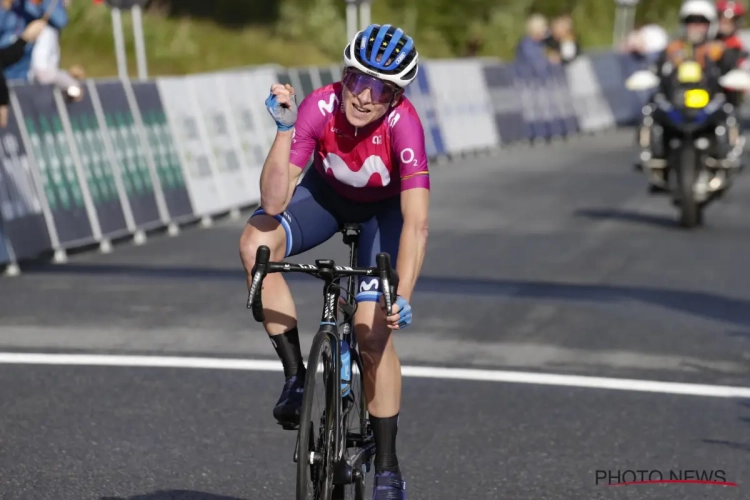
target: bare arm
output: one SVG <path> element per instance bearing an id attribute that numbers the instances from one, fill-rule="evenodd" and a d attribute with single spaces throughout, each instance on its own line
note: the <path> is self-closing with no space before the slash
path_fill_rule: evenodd
<path id="1" fill-rule="evenodd" d="M 268 215 L 277 215 L 285 210 L 290 200 L 298 179 L 303 169 L 289 163 L 293 132 L 289 131 L 278 131 L 263 167 L 260 179 L 261 206 Z"/>
<path id="2" fill-rule="evenodd" d="M 422 188 L 415 188 L 401 192 L 401 206 L 403 217 L 403 225 L 400 240 L 400 244 L 397 263 L 397 271 L 399 275 L 399 281 L 398 294 L 410 302 L 423 262 L 425 254 L 428 234 L 429 205 L 430 193 L 428 189 Z"/>
<path id="3" fill-rule="evenodd" d="M 303 157 L 305 152 L 310 153 L 315 142 L 309 135 L 309 129 L 306 125 L 304 117 L 300 123 L 294 123 L 299 120 L 293 86 L 289 85 L 274 84 L 271 89 L 271 95 L 266 102 L 267 107 L 276 121 L 278 126 L 277 133 L 263 166 L 260 178 L 261 207 L 269 215 L 274 216 L 283 212 L 291 199 L 302 169 L 292 163 L 292 159 Z M 297 152 L 295 157 L 293 154 L 293 144 Z"/>

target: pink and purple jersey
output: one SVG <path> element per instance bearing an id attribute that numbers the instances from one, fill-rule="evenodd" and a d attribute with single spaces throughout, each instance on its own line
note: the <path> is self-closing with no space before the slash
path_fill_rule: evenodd
<path id="1" fill-rule="evenodd" d="M 392 197 L 407 189 L 430 187 L 424 133 L 420 119 L 414 107 L 406 97 L 402 97 L 400 103 L 394 108 L 390 108 L 383 119 L 358 130 L 349 123 L 342 108 L 342 84 L 337 82 L 313 91 L 303 100 L 299 107 L 290 158 L 291 164 L 304 168 L 313 153 L 313 165 L 338 194 L 347 199 L 364 202 L 373 202 Z"/>

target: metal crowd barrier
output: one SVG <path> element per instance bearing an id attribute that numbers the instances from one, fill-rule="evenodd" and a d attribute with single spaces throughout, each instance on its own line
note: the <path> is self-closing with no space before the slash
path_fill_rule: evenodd
<path id="1" fill-rule="evenodd" d="M 0 264 L 15 274 L 19 262 L 50 254 L 55 262 L 65 263 L 69 249 L 98 244 L 103 252 L 113 251 L 112 240 L 131 236 L 136 244 L 145 244 L 149 230 L 165 227 L 172 236 L 178 233 L 182 224 L 198 221 L 208 226 L 217 215 L 234 214 L 259 202 L 259 174 L 276 129 L 263 104 L 269 88 L 275 81 L 290 82 L 303 97 L 317 87 L 340 79 L 340 66 L 295 68 L 265 67 L 139 81 L 119 80 L 89 80 L 84 101 L 69 104 L 53 86 L 33 84 L 12 87 L 9 126 L 0 131 Z M 624 89 L 623 81 L 635 68 L 629 59 L 614 53 L 598 53 L 584 56 L 564 67 L 548 65 L 544 70 L 517 62 L 506 63 L 481 59 L 427 60 L 421 67 L 418 79 L 406 92 L 423 120 L 428 154 L 434 159 L 505 147 L 516 143 L 543 141 L 609 129 L 632 122 L 639 111 L 639 97 Z"/>

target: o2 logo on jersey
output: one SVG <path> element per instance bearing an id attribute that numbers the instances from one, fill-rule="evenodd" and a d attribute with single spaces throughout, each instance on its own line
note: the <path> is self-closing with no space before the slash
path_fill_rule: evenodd
<path id="1" fill-rule="evenodd" d="M 338 97 L 332 93 L 329 98 L 328 103 L 324 100 L 319 100 L 318 105 L 319 109 L 323 116 L 329 115 L 333 113 L 335 106 L 338 102 Z"/>
<path id="2" fill-rule="evenodd" d="M 414 150 L 410 148 L 406 148 L 400 152 L 400 159 L 402 163 L 407 164 L 413 164 L 415 167 L 418 166 L 418 161 L 415 154 Z"/>

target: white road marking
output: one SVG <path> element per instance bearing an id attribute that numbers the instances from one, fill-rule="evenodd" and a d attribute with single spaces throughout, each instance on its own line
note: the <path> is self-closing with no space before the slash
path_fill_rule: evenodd
<path id="1" fill-rule="evenodd" d="M 406 377 L 494 382 L 518 383 L 600 389 L 729 398 L 750 398 L 750 388 L 745 387 L 679 383 L 629 379 L 624 379 L 497 370 L 467 369 L 420 366 L 402 366 L 402 375 Z M 238 359 L 194 357 L 162 356 L 23 353 L 0 353 L 0 364 L 74 365 L 83 366 L 110 366 L 133 367 L 202 369 L 260 371 L 282 371 L 281 364 L 276 360 Z"/>

